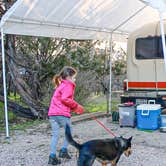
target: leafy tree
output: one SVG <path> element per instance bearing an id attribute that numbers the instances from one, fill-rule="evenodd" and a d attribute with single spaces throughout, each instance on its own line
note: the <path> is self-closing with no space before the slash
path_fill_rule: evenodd
<path id="1" fill-rule="evenodd" d="M 112 70 L 113 74 L 118 75 L 116 76 L 126 74 L 126 66 L 127 68 L 126 64 L 127 66 L 126 61 L 126 53 L 121 47 L 115 54 L 115 58 L 112 65 Z"/>

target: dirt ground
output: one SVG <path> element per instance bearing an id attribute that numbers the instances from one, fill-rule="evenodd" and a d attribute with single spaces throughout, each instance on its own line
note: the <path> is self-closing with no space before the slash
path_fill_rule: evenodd
<path id="1" fill-rule="evenodd" d="M 48 122 L 44 122 L 27 130 L 23 131 L 17 130 L 11 132 L 11 137 L 9 142 L 5 140 L 5 134 L 1 132 L 0 135 L 0 166 L 47 166 L 49 152 L 49 148 L 51 135 L 51 131 Z M 125 137 L 133 136 L 132 146 L 133 154 L 128 158 L 122 155 L 118 164 L 118 166 L 166 166 L 166 143 L 165 139 L 166 137 L 166 133 L 161 133 L 158 131 L 150 132 L 140 131 L 135 128 L 120 128 L 118 124 L 113 124 L 109 122 L 107 118 L 100 118 L 101 121 L 117 135 L 121 135 Z M 77 141 L 82 142 L 92 139 L 101 138 L 107 138 L 111 137 L 103 128 L 98 125 L 95 121 L 91 120 L 92 121 L 87 121 L 79 123 L 73 124 L 73 136 Z M 76 166 L 76 149 L 69 145 L 69 151 L 72 156 L 72 159 L 68 161 L 63 160 L 61 166 Z M 58 146 L 59 150 L 63 140 L 63 130 L 61 130 L 61 134 Z M 101 164 L 97 161 L 95 161 L 94 166 L 100 166 Z"/>

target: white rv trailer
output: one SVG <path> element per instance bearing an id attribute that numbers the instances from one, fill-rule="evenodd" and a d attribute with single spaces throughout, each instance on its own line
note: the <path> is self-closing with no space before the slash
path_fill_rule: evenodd
<path id="1" fill-rule="evenodd" d="M 124 87 L 125 93 L 121 97 L 121 102 L 133 101 L 134 103 L 138 104 L 143 103 L 147 103 L 149 99 L 154 100 L 155 100 L 156 103 L 160 103 L 163 107 L 166 107 L 166 73 L 164 65 L 164 58 L 162 48 L 162 41 L 160 33 L 160 22 L 156 22 L 144 26 L 131 34 L 128 39 L 127 50 L 127 78 L 124 82 Z M 166 31 L 166 21 L 165 23 L 165 33 Z"/>

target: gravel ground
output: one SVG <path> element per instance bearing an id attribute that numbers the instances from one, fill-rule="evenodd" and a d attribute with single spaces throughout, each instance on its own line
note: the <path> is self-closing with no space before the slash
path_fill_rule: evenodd
<path id="1" fill-rule="evenodd" d="M 41 124 L 30 129 L 26 129 L 25 131 L 13 131 L 11 138 L 9 142 L 5 140 L 4 133 L 0 133 L 0 166 L 47 166 L 49 151 L 49 147 L 51 135 L 50 133 L 51 131 L 48 123 L 45 122 Z M 166 166 L 166 158 L 165 156 L 166 152 L 166 144 L 165 139 L 166 133 L 160 133 L 159 131 L 155 131 L 150 133 L 131 128 L 119 128 L 118 124 L 109 123 L 107 118 L 101 118 L 100 120 L 116 134 L 121 135 L 125 137 L 133 136 L 132 149 L 133 151 L 132 155 L 128 158 L 122 155 L 120 160 L 117 166 Z M 77 141 L 82 142 L 92 139 L 99 138 L 107 138 L 111 137 L 107 132 L 94 121 L 87 121 L 79 123 L 73 125 L 73 131 L 74 137 Z M 61 166 L 76 166 L 76 149 L 69 145 L 69 151 L 72 156 L 72 160 L 68 161 L 63 160 Z M 61 134 L 58 146 L 59 150 L 62 143 L 63 139 L 63 130 L 61 130 Z M 94 166 L 101 166 L 101 164 L 97 161 L 95 161 Z"/>

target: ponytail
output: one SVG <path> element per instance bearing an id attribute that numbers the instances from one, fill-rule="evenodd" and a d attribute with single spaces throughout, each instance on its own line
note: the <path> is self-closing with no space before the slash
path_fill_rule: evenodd
<path id="1" fill-rule="evenodd" d="M 61 82 L 61 76 L 59 75 L 55 75 L 52 80 L 52 82 L 54 86 L 55 89 L 57 87 L 57 85 L 58 87 Z"/>
<path id="2" fill-rule="evenodd" d="M 77 74 L 77 72 L 74 68 L 67 66 L 65 66 L 60 72 L 59 74 L 54 76 L 52 80 L 52 82 L 55 88 L 58 86 L 60 85 L 58 84 L 60 84 L 62 79 L 66 79 L 69 75 L 71 77 L 72 76 L 76 74 Z"/>

